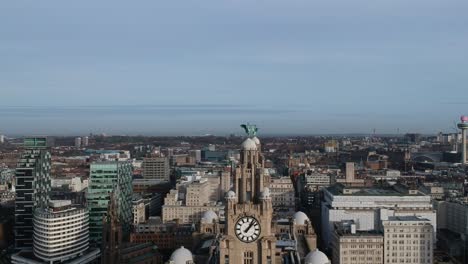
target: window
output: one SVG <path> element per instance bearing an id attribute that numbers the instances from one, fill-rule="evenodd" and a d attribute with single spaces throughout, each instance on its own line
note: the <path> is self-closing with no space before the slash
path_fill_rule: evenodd
<path id="1" fill-rule="evenodd" d="M 253 261 L 253 252 L 249 251 L 245 251 L 247 252 L 244 252 L 244 264 L 251 264 L 255 263 Z"/>

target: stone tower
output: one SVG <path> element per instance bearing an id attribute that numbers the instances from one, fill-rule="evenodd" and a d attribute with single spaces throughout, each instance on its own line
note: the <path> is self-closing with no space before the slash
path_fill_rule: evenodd
<path id="1" fill-rule="evenodd" d="M 107 264 L 120 263 L 120 255 L 122 243 L 122 225 L 118 213 L 119 213 L 118 206 L 118 187 L 116 191 L 112 192 L 110 201 L 108 207 L 108 211 L 107 215 L 103 220 L 103 232 L 102 255 L 102 263 Z"/>
<path id="2" fill-rule="evenodd" d="M 242 143 L 241 157 L 239 163 L 234 170 L 233 181 L 234 190 L 229 191 L 226 195 L 227 204 L 226 207 L 226 225 L 219 246 L 219 263 L 252 264 L 271 264 L 275 263 L 275 257 L 276 239 L 272 229 L 272 215 L 273 211 L 269 188 L 268 189 L 269 180 L 268 176 L 264 173 L 264 159 L 260 150 L 260 141 L 253 134 Z"/>

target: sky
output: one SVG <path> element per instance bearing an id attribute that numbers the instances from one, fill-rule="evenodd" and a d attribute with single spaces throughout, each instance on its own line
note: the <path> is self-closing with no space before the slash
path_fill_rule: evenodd
<path id="1" fill-rule="evenodd" d="M 372 133 L 373 129 L 378 133 L 423 133 L 452 132 L 461 114 L 468 114 L 468 0 L 322 0 L 263 0 L 109 1 L 15 0 L 0 2 L 0 134 L 28 134 L 73 135 L 93 133 L 167 135 L 185 135 L 242 133 L 239 124 L 247 122 L 254 123 L 260 128 L 259 134 L 307 134 Z"/>

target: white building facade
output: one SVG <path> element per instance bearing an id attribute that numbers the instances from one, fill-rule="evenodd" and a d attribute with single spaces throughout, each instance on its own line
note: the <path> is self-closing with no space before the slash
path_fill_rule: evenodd
<path id="1" fill-rule="evenodd" d="M 295 192 L 293 183 L 289 177 L 282 177 L 280 178 L 271 178 L 270 185 L 270 193 L 272 201 L 272 204 L 274 208 L 280 207 L 284 207 L 291 208 L 294 210 L 295 206 Z"/>
<path id="2" fill-rule="evenodd" d="M 433 241 L 434 229 L 429 220 L 412 216 L 408 216 L 406 217 L 389 217 L 389 219 L 382 222 L 383 226 L 385 246 L 384 263 L 401 263 L 424 264 L 429 264 L 433 263 Z"/>
<path id="3" fill-rule="evenodd" d="M 89 247 L 89 232 L 88 228 L 89 220 L 88 211 L 84 208 L 80 208 L 72 206 L 70 201 L 50 201 L 48 209 L 36 209 L 34 216 L 34 220 L 33 251 L 35 256 L 46 262 L 63 262 L 70 259 L 73 259 L 87 251 Z"/>
<path id="4" fill-rule="evenodd" d="M 386 220 L 392 216 L 418 216 L 428 219 L 433 227 L 436 228 L 437 218 L 431 202 L 431 197 L 419 194 L 406 194 L 398 192 L 394 190 L 370 188 L 346 188 L 335 185 L 328 188 L 324 189 L 324 200 L 322 203 L 322 235 L 327 247 L 331 241 L 331 238 L 334 231 L 333 223 L 345 220 L 353 220 L 356 224 L 356 229 L 360 231 L 376 230 L 380 230 L 382 226 L 382 220 Z"/>

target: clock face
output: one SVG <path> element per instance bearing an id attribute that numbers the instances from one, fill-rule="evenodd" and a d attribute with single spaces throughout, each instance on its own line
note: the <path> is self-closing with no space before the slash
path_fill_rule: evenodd
<path id="1" fill-rule="evenodd" d="M 237 222 L 235 226 L 235 231 L 238 238 L 242 241 L 247 243 L 255 241 L 259 236 L 261 231 L 259 222 L 254 217 L 246 216 L 241 218 L 237 221 Z"/>

